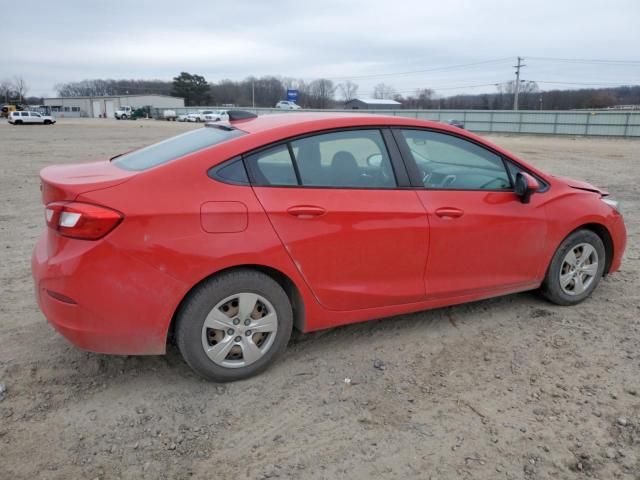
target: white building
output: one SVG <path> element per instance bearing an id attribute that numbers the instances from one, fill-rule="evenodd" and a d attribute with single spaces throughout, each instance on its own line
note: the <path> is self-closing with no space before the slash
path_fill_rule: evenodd
<path id="1" fill-rule="evenodd" d="M 122 106 L 130 106 L 134 108 L 149 106 L 153 108 L 179 108 L 184 107 L 184 98 L 161 95 L 151 94 L 149 95 L 129 95 L 107 96 L 91 96 L 44 98 L 44 105 L 50 107 L 53 115 L 59 117 L 79 117 L 114 118 L 114 112 Z"/>
<path id="2" fill-rule="evenodd" d="M 344 103 L 344 109 L 399 109 L 403 107 L 401 103 L 391 99 L 374 99 L 357 98 L 348 101 Z"/>

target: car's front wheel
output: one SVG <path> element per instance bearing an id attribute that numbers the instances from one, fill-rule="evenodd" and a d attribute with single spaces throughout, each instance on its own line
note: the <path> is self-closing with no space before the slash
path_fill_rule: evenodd
<path id="1" fill-rule="evenodd" d="M 591 294 L 598 284 L 603 274 L 606 261 L 606 253 L 604 245 L 600 237 L 595 233 L 589 230 L 578 230 L 567 237 L 561 244 L 554 255 L 541 288 L 542 294 L 551 302 L 561 305 L 573 305 L 581 302 Z"/>
<path id="2" fill-rule="evenodd" d="M 270 277 L 257 271 L 244 270 L 226 273 L 208 280 L 197 287 L 185 300 L 178 313 L 176 321 L 176 341 L 181 354 L 192 369 L 207 379 L 222 382 L 243 379 L 261 372 L 285 349 L 291 335 L 293 324 L 293 315 L 290 301 L 282 287 Z"/>

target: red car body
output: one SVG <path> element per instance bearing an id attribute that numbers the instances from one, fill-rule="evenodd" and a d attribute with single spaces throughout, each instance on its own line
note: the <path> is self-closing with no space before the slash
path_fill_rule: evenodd
<path id="1" fill-rule="evenodd" d="M 51 324 L 75 345 L 90 351 L 117 354 L 163 354 L 174 316 L 183 300 L 197 284 L 217 273 L 244 266 L 261 269 L 286 285 L 294 306 L 296 328 L 307 332 L 365 320 L 466 302 L 540 287 L 551 258 L 563 239 L 581 226 L 600 233 L 607 248 L 606 274 L 618 270 L 627 240 L 622 216 L 600 199 L 605 193 L 585 183 L 549 176 L 508 152 L 471 133 L 442 124 L 397 117 L 324 114 L 267 115 L 233 124 L 245 134 L 143 171 L 126 171 L 108 160 L 94 163 L 47 167 L 41 173 L 44 205 L 86 204 L 106 207 L 119 215 L 112 230 L 97 240 L 72 238 L 46 227 L 33 252 L 32 267 L 38 304 Z M 417 187 L 387 189 L 295 188 L 229 184 L 213 179 L 207 174 L 213 166 L 266 145 L 311 133 L 354 128 L 422 128 L 465 139 L 506 158 L 547 185 L 545 191 L 533 194 L 527 205 L 512 191 L 431 190 Z"/>

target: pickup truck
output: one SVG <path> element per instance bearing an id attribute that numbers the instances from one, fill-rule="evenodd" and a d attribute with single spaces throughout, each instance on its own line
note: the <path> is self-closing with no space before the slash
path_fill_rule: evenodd
<path id="1" fill-rule="evenodd" d="M 191 122 L 207 122 L 228 121 L 228 114 L 226 110 L 200 110 L 197 112 L 188 114 L 186 121 Z"/>

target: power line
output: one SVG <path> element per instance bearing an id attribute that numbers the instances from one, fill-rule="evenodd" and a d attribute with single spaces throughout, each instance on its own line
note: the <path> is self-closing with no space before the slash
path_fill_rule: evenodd
<path id="1" fill-rule="evenodd" d="M 394 72 L 373 74 L 335 77 L 326 77 L 331 80 L 354 80 L 370 78 L 400 76 L 426 73 L 438 71 L 446 71 L 450 70 L 470 68 L 481 65 L 505 62 L 511 60 L 512 57 L 507 57 L 503 58 L 471 63 L 446 66 L 420 70 L 400 72 Z"/>
<path id="2" fill-rule="evenodd" d="M 619 87 L 628 86 L 636 86 L 640 85 L 640 82 L 632 83 L 634 82 L 628 83 L 623 83 L 601 82 L 572 82 L 560 81 L 538 80 L 530 80 L 537 83 L 550 84 L 578 85 L 593 86 L 615 86 Z"/>
<path id="3" fill-rule="evenodd" d="M 555 62 L 574 63 L 597 64 L 616 64 L 630 66 L 640 66 L 640 60 L 626 60 L 604 59 L 585 59 L 565 58 L 543 57 L 527 57 L 528 59 L 533 60 L 539 60 Z"/>

